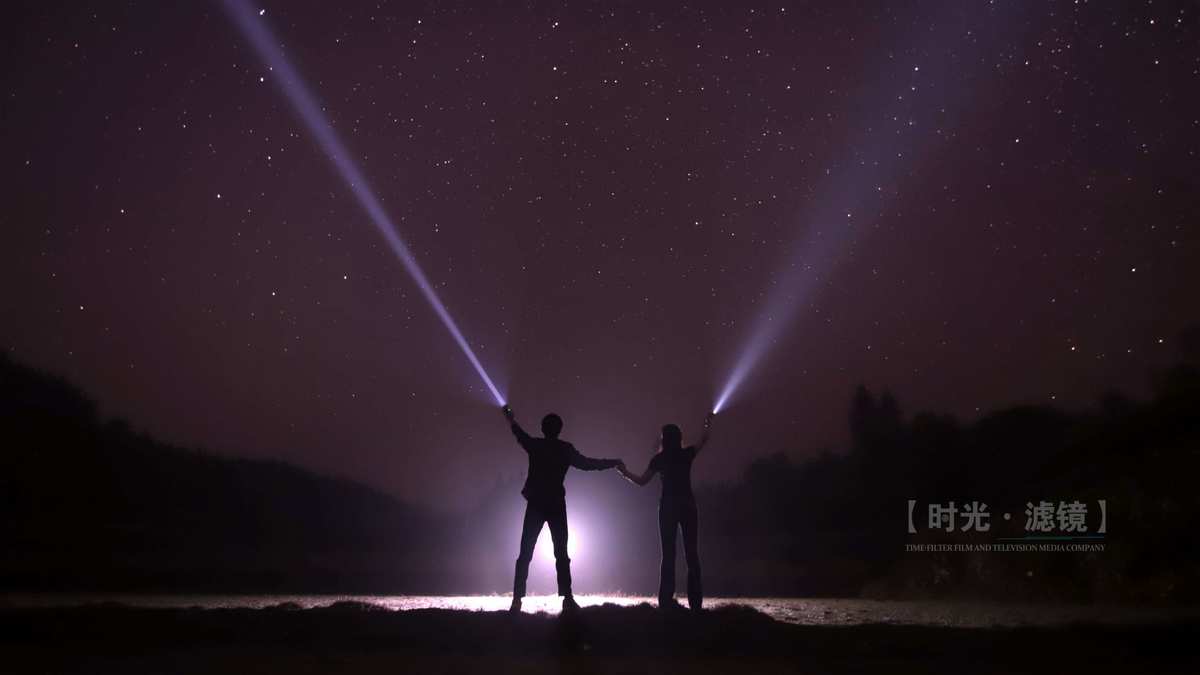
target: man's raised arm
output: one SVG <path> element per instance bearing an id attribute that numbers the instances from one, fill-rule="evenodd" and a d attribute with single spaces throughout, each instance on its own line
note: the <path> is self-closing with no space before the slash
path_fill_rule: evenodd
<path id="1" fill-rule="evenodd" d="M 516 421 L 515 416 L 510 406 L 506 405 L 501 406 L 501 411 L 505 418 L 509 423 L 512 432 L 523 449 L 529 452 L 529 444 L 532 438 L 528 433 L 524 431 Z"/>

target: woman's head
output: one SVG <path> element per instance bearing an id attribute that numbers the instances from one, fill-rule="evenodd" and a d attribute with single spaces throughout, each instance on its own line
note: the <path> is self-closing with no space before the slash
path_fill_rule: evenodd
<path id="1" fill-rule="evenodd" d="M 665 450 L 681 448 L 682 436 L 680 428 L 674 424 L 667 424 L 662 427 L 662 448 Z"/>

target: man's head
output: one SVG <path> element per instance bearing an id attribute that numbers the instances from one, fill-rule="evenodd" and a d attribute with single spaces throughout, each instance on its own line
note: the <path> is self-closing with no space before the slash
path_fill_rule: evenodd
<path id="1" fill-rule="evenodd" d="M 663 449 L 676 449 L 681 447 L 682 435 L 680 428 L 674 424 L 667 424 L 662 427 L 662 443 Z"/>
<path id="2" fill-rule="evenodd" d="M 557 438 L 562 430 L 563 424 L 561 417 L 553 413 L 551 413 L 542 418 L 541 427 L 543 434 L 546 438 Z"/>

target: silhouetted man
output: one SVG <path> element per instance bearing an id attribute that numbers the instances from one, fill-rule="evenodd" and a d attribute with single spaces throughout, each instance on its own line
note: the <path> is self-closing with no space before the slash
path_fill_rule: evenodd
<path id="1" fill-rule="evenodd" d="M 516 561 L 513 597 L 510 611 L 519 612 L 526 589 L 527 575 L 537 540 L 544 523 L 549 525 L 556 564 L 558 594 L 563 597 L 563 611 L 579 609 L 572 595 L 570 568 L 567 545 L 568 531 L 563 481 L 569 466 L 590 471 L 607 469 L 624 465 L 617 459 L 594 459 L 583 456 L 569 443 L 558 438 L 563 425 L 562 419 L 556 414 L 547 414 L 541 421 L 542 438 L 531 437 L 517 424 L 510 406 L 502 406 L 502 412 L 511 425 L 511 429 L 518 442 L 528 455 L 528 474 L 521 494 L 528 500 L 523 522 L 519 556 Z"/>
<path id="2" fill-rule="evenodd" d="M 620 469 L 621 474 L 636 485 L 645 486 L 657 472 L 661 477 L 662 489 L 659 511 L 659 524 L 662 555 L 660 569 L 659 606 L 664 609 L 679 607 L 674 599 L 675 583 L 675 545 L 677 532 L 682 531 L 684 552 L 688 570 L 687 591 L 689 606 L 695 610 L 701 609 L 703 597 L 698 542 L 698 512 L 691 484 L 691 469 L 694 459 L 708 441 L 714 415 L 710 413 L 705 419 L 702 437 L 694 446 L 682 447 L 682 434 L 678 425 L 668 424 L 662 427 L 658 453 L 651 459 L 647 468 L 641 475 L 632 474 L 622 465 Z"/>

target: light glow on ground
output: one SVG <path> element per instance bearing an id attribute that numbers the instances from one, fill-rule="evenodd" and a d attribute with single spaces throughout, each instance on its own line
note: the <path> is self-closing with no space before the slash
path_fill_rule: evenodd
<path id="1" fill-rule="evenodd" d="M 1200 608 L 994 603 L 974 603 L 926 601 L 891 601 L 827 598 L 713 598 L 705 598 L 706 610 L 732 605 L 748 606 L 782 622 L 805 625 L 849 625 L 882 624 L 984 628 L 1030 626 L 1055 626 L 1083 622 L 1110 624 L 1152 623 L 1179 619 L 1200 620 Z M 327 595 L 167 595 L 107 594 L 12 594 L 0 596 L 0 608 L 69 607 L 100 603 L 113 603 L 146 608 L 267 609 L 282 605 L 304 609 L 327 607 L 339 602 L 361 603 L 393 610 L 435 609 L 506 612 L 512 599 L 510 594 L 447 596 Z M 657 605 L 651 597 L 613 593 L 576 595 L 576 600 L 583 608 L 608 604 L 622 606 Z M 556 615 L 561 611 L 561 599 L 555 595 L 535 595 L 524 598 L 523 612 Z"/>

